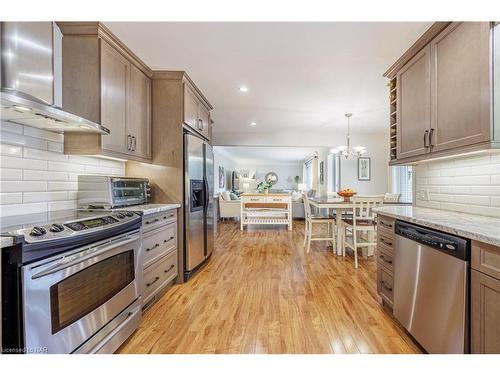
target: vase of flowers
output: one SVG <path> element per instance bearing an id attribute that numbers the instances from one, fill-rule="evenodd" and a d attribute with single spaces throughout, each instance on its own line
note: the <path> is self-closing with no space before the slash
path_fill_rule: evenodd
<path id="1" fill-rule="evenodd" d="M 273 187 L 271 182 L 262 181 L 257 185 L 257 189 L 262 193 L 267 194 L 269 193 L 269 188 Z"/>

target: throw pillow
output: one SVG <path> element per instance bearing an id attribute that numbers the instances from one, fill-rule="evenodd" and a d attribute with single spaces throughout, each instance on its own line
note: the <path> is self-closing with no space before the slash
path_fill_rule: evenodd
<path id="1" fill-rule="evenodd" d="M 230 199 L 232 200 L 236 200 L 240 199 L 238 197 L 235 193 L 231 192 L 230 195 Z"/>
<path id="2" fill-rule="evenodd" d="M 232 199 L 231 198 L 229 191 L 223 191 L 221 195 L 223 199 L 224 200 L 228 201 Z"/>

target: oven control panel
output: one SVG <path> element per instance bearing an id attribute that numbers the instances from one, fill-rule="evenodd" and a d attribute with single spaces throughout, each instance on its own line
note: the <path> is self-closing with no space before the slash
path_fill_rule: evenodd
<path id="1" fill-rule="evenodd" d="M 110 226 L 118 225 L 138 218 L 141 216 L 133 211 L 108 211 L 106 215 L 92 216 L 88 214 L 84 218 L 61 223 L 53 223 L 46 225 L 23 229 L 19 232 L 24 235 L 26 242 L 30 243 L 35 242 L 53 240 L 68 237 L 72 237 L 81 233 L 97 232 Z"/>

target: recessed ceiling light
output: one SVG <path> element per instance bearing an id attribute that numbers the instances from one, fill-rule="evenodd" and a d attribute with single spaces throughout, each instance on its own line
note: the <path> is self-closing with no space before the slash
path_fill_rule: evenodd
<path id="1" fill-rule="evenodd" d="M 244 92 L 244 93 L 248 92 L 248 88 L 245 86 L 240 86 L 239 90 L 240 92 Z"/>
<path id="2" fill-rule="evenodd" d="M 248 125 L 252 126 L 252 127 L 257 125 L 256 122 L 252 122 Z"/>

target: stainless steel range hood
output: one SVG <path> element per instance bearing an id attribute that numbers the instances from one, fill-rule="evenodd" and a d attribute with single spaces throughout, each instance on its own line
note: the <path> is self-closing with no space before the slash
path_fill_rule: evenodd
<path id="1" fill-rule="evenodd" d="M 2 121 L 7 121 L 57 132 L 87 132 L 103 134 L 109 134 L 109 130 L 101 125 L 65 111 L 60 108 L 62 104 L 62 88 L 61 84 L 62 70 L 62 55 L 61 46 L 62 36 L 56 24 L 52 22 L 1 22 L 0 27 L 1 67 L 0 65 L 0 117 Z"/>

